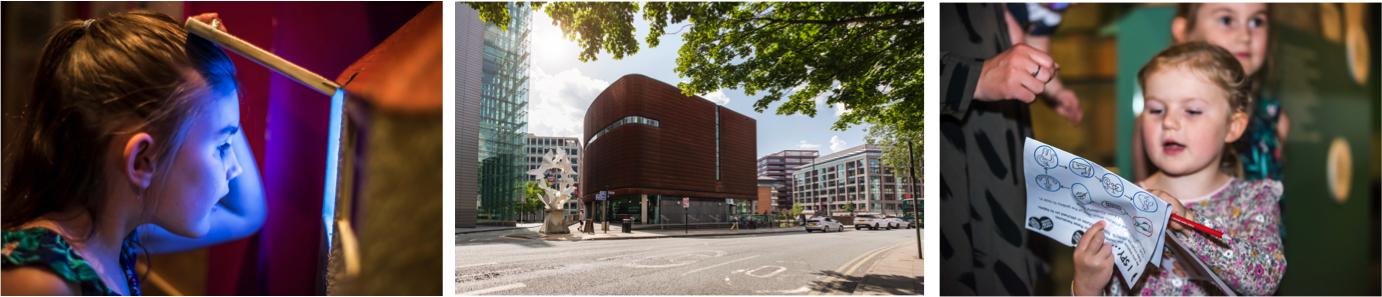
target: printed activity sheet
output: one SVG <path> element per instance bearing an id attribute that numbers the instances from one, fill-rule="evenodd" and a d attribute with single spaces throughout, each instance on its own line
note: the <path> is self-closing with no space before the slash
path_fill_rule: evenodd
<path id="1" fill-rule="evenodd" d="M 1092 162 L 1027 137 L 1023 147 L 1027 197 L 1027 229 L 1044 235 L 1070 246 L 1076 246 L 1087 230 L 1101 219 L 1108 223 L 1103 230 L 1106 242 L 1111 243 L 1116 266 L 1126 284 L 1135 284 L 1149 262 L 1159 267 L 1164 244 L 1166 225 L 1170 218 L 1172 205 L 1148 193 L 1134 184 Z"/>

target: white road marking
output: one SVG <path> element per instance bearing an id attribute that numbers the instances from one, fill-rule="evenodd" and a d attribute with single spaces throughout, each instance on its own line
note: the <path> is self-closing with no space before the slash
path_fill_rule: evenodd
<path id="1" fill-rule="evenodd" d="M 636 262 L 654 259 L 653 257 L 648 257 L 625 264 L 626 267 L 645 268 L 661 268 L 682 266 L 690 264 L 701 260 L 723 256 L 728 253 L 722 251 L 699 251 L 664 259 L 657 259 L 671 263 L 669 264 L 640 264 Z M 715 255 L 699 254 L 704 252 L 711 252 Z"/>
<path id="2" fill-rule="evenodd" d="M 746 272 L 744 273 L 747 275 L 762 278 L 766 278 L 771 277 L 787 270 L 787 268 L 779 266 L 762 266 Z M 765 275 L 757 275 L 753 273 L 765 268 L 769 268 L 772 267 L 776 267 L 777 269 Z"/>
<path id="3" fill-rule="evenodd" d="M 809 286 L 803 286 L 793 290 L 760 290 L 755 293 L 775 293 L 790 294 L 794 294 L 798 295 L 802 293 L 806 293 L 811 291 Z"/>
<path id="4" fill-rule="evenodd" d="M 682 274 L 683 276 L 692 273 L 712 268 L 739 261 L 746 260 L 752 258 L 760 256 L 758 255 L 754 255 L 756 256 L 752 256 L 736 260 L 734 260 L 714 265 L 694 270 L 690 271 L 687 272 Z"/>
<path id="5" fill-rule="evenodd" d="M 517 284 L 513 284 L 502 286 L 485 289 L 472 291 L 461 293 L 455 295 L 477 295 L 490 293 L 500 291 L 522 288 L 527 287 L 524 283 L 518 283 Z"/>
<path id="6" fill-rule="evenodd" d="M 486 263 L 474 264 L 466 265 L 456 266 L 456 268 L 470 267 L 477 266 L 488 265 L 497 264 L 497 262 L 489 262 L 491 263 Z"/>

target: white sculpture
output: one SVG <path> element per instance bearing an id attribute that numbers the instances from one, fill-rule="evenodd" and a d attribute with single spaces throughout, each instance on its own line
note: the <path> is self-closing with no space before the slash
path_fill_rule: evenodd
<path id="1" fill-rule="evenodd" d="M 576 175 L 571 168 L 571 164 L 564 150 L 557 150 L 555 155 L 550 150 L 543 154 L 543 159 L 539 168 L 528 171 L 527 173 L 537 177 L 539 186 L 544 192 L 540 200 L 545 204 L 548 215 L 544 221 L 544 225 L 541 232 L 547 234 L 569 234 L 569 230 L 561 224 L 564 212 L 564 207 L 570 198 L 572 192 L 576 189 L 573 187 L 574 181 L 572 176 Z M 547 173 L 548 169 L 557 169 L 557 189 L 550 188 L 547 181 Z"/>

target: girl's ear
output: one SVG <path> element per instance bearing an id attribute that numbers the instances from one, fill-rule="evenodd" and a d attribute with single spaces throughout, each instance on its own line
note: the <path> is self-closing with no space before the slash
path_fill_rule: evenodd
<path id="1" fill-rule="evenodd" d="M 1249 117 L 1247 113 L 1243 112 L 1234 112 L 1229 119 L 1229 130 L 1225 137 L 1225 143 L 1230 143 L 1235 141 L 1241 137 L 1249 121 Z"/>
<path id="2" fill-rule="evenodd" d="M 137 133 L 128 140 L 125 146 L 123 157 L 125 161 L 125 172 L 131 183 L 141 189 L 145 189 L 149 186 L 156 167 L 155 161 L 154 150 L 155 143 L 152 137 L 146 133 Z"/>
<path id="3" fill-rule="evenodd" d="M 1188 23 L 1187 19 L 1183 17 L 1175 17 L 1171 25 L 1171 30 L 1174 41 L 1177 44 L 1182 43 L 1186 41 L 1185 31 Z"/>

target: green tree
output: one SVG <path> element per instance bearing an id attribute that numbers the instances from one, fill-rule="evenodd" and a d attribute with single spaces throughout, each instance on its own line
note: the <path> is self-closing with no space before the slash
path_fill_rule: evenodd
<path id="1" fill-rule="evenodd" d="M 802 203 L 798 202 L 794 203 L 791 209 L 791 214 L 793 218 L 797 218 L 799 216 L 804 212 L 804 206 Z"/>
<path id="2" fill-rule="evenodd" d="M 876 124 L 866 128 L 865 142 L 879 147 L 883 154 L 880 158 L 880 163 L 889 167 L 894 177 L 900 178 L 909 177 L 911 170 L 914 166 L 919 179 L 922 173 L 923 151 L 924 140 L 922 131 L 910 131 L 902 129 L 896 125 L 884 124 Z M 918 119 L 918 123 L 923 122 Z"/>
<path id="3" fill-rule="evenodd" d="M 616 3 L 559 2 L 546 5 L 534 4 L 550 16 L 566 38 L 577 42 L 583 48 L 578 58 L 584 62 L 593 61 L 603 50 L 618 59 L 637 53 L 640 47 L 635 35 L 634 14 L 641 10 L 643 19 L 652 22 L 644 41 L 650 47 L 658 46 L 662 36 L 683 32 L 676 73 L 690 80 L 676 85 L 688 95 L 701 94 L 727 88 L 741 89 L 749 96 L 765 93 L 753 106 L 760 114 L 774 102 L 783 101 L 775 110 L 778 115 L 800 114 L 815 117 L 819 103 L 842 106 L 847 110 L 831 128 L 842 131 L 860 123 L 891 124 L 908 131 L 920 131 L 923 106 L 923 4 L 919 2 L 671 2 Z M 487 22 L 507 25 L 507 7 L 502 3 L 469 3 Z M 667 33 L 668 25 L 679 26 L 672 34 Z"/>
<path id="4" fill-rule="evenodd" d="M 525 182 L 525 198 L 523 202 L 518 204 L 517 209 L 518 213 L 527 215 L 537 213 L 541 214 L 544 209 L 545 211 L 545 204 L 541 201 L 541 197 L 544 195 L 545 191 L 539 186 L 538 182 L 533 181 Z"/>
<path id="5" fill-rule="evenodd" d="M 856 207 L 853 202 L 847 202 L 845 205 L 841 206 L 840 210 L 846 212 L 850 212 L 852 217 L 855 215 L 854 212 L 856 209 Z"/>

